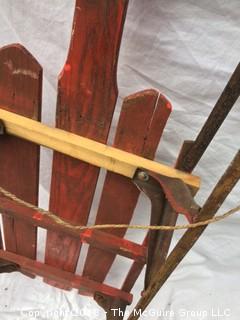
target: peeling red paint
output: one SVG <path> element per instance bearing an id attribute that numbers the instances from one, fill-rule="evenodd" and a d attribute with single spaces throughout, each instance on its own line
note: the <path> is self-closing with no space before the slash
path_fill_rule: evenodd
<path id="1" fill-rule="evenodd" d="M 33 215 L 33 219 L 38 220 L 39 220 L 39 221 L 43 219 L 43 215 L 39 212 L 38 212 Z"/>
<path id="2" fill-rule="evenodd" d="M 172 107 L 171 103 L 168 102 L 166 106 L 168 109 L 172 111 Z"/>
<path id="3" fill-rule="evenodd" d="M 68 72 L 71 71 L 71 65 L 69 64 L 65 64 L 64 69 L 67 73 Z"/>
<path id="4" fill-rule="evenodd" d="M 83 243 L 87 243 L 86 239 L 91 238 L 93 231 L 91 229 L 87 229 L 80 234 L 80 238 L 82 242 Z"/>

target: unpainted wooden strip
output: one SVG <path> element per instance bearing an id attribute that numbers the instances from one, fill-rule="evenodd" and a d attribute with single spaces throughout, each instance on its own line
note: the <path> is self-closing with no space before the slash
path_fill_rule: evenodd
<path id="1" fill-rule="evenodd" d="M 41 112 L 42 76 L 42 68 L 33 56 L 22 46 L 18 44 L 13 44 L 0 49 L 0 108 L 39 121 Z M 24 200 L 36 205 L 38 201 L 39 165 L 39 146 L 32 143 L 13 136 L 4 135 L 0 137 L 0 185 Z M 3 216 L 3 223 L 6 249 L 33 259 L 36 257 L 36 228 L 28 223 L 19 221 L 7 216 Z"/>
<path id="2" fill-rule="evenodd" d="M 186 183 L 189 187 L 199 189 L 200 183 L 200 178 L 191 174 L 178 170 L 170 166 L 138 156 L 128 152 L 95 141 L 60 129 L 50 127 L 33 120 L 28 119 L 10 112 L 0 109 L 0 121 L 2 119 L 7 133 L 11 135 L 17 136 L 47 147 L 64 154 L 83 161 L 97 166 L 130 178 L 133 178 L 135 173 L 138 168 L 149 171 L 151 171 L 170 178 L 177 178 Z M 73 172 L 77 174 L 79 171 Z M 76 177 L 73 173 L 72 177 Z M 59 171 L 59 176 L 61 172 Z"/>

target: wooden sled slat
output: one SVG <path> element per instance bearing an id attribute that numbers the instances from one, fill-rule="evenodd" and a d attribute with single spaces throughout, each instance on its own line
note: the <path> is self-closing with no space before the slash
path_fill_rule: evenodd
<path id="1" fill-rule="evenodd" d="M 67 60 L 59 80 L 56 125 L 59 128 L 105 143 L 107 139 L 117 96 L 116 73 L 119 48 L 128 1 L 99 1 L 77 0 L 75 10 L 71 42 Z M 50 202 L 50 210 L 74 224 L 86 224 L 92 202 L 99 171 L 96 167 L 55 152 L 53 159 L 53 166 Z M 75 272 L 80 250 L 80 242 L 73 238 L 50 232 L 47 237 L 46 254 L 46 263 L 52 266 L 56 266 L 71 272 Z"/>
<path id="2" fill-rule="evenodd" d="M 116 297 L 121 299 L 129 304 L 132 302 L 132 295 L 128 293 L 110 286 L 92 281 L 88 279 L 71 273 L 60 269 L 55 267 L 49 266 L 43 263 L 22 256 L 17 254 L 1 250 L 0 251 L 0 258 L 18 265 L 21 272 L 43 277 L 47 277 L 47 278 L 57 282 L 57 283 L 61 283 L 65 286 L 71 287 L 80 290 L 82 289 L 88 296 L 93 296 L 95 292 L 99 292 L 107 295 L 111 297 Z"/>
<path id="3" fill-rule="evenodd" d="M 35 120 L 40 120 L 41 108 L 42 78 L 42 68 L 32 55 L 23 47 L 19 44 L 15 44 L 4 47 L 0 49 L 0 104 L 5 106 L 4 109 Z M 38 201 L 39 167 L 39 154 L 40 150 L 39 146 L 16 137 L 5 135 L 0 137 L 0 176 L 1 186 L 24 200 L 36 205 Z M 36 254 L 36 227 L 7 216 L 3 216 L 3 224 L 6 249 L 12 252 L 17 253 L 35 260 Z"/>
<path id="4" fill-rule="evenodd" d="M 122 290 L 130 293 L 134 285 L 142 271 L 145 265 L 145 264 L 140 262 L 134 261 L 132 264 L 126 277 L 121 288 Z M 148 233 L 144 240 L 142 244 L 143 246 L 147 246 L 148 243 L 149 233 Z"/>
<path id="5" fill-rule="evenodd" d="M 115 138 L 114 146 L 123 150 L 152 159 L 153 159 L 160 139 L 167 120 L 171 111 L 171 105 L 164 97 L 154 90 L 146 90 L 130 96 L 124 100 Z M 108 171 L 105 181 L 95 224 L 129 224 L 136 206 L 140 192 L 130 179 Z M 90 247 L 88 253 L 83 273 L 83 275 L 88 277 L 96 281 L 103 282 L 107 274 L 111 267 L 116 255 Z M 106 231 L 119 237 L 123 237 L 126 233 L 126 229 L 109 229 Z M 101 264 L 96 268 L 97 261 L 101 261 Z"/>
<path id="6" fill-rule="evenodd" d="M 83 243 L 87 243 L 97 248 L 103 249 L 106 251 L 112 252 L 137 261 L 144 264 L 146 263 L 146 247 L 133 242 L 128 240 L 123 239 L 100 230 L 88 229 L 83 230 L 73 229 L 67 225 L 59 224 L 51 217 L 47 215 L 42 213 L 35 209 L 27 207 L 11 199 L 6 198 L 5 196 L 0 193 L 0 212 L 4 214 L 32 225 L 37 226 L 44 228 L 48 230 L 59 232 L 70 236 L 80 240 Z"/>

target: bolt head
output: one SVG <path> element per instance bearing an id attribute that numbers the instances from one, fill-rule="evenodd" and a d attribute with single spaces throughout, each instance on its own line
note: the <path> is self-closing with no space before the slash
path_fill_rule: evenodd
<path id="1" fill-rule="evenodd" d="M 142 181 L 148 181 L 149 179 L 149 175 L 144 171 L 139 171 L 138 174 L 138 179 Z"/>

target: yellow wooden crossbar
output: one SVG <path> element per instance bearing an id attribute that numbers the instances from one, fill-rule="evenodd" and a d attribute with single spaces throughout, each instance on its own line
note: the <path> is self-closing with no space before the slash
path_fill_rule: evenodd
<path id="1" fill-rule="evenodd" d="M 180 171 L 166 165 L 140 157 L 130 153 L 106 145 L 77 135 L 60 129 L 50 127 L 41 123 L 13 113 L 3 110 L 0 105 L 0 119 L 3 121 L 5 128 L 7 134 L 13 135 L 46 147 L 99 167 L 104 168 L 113 172 L 132 178 L 137 168 L 141 168 L 147 170 L 169 177 L 179 178 L 191 187 L 199 189 L 200 183 L 200 178 L 196 176 Z"/>

